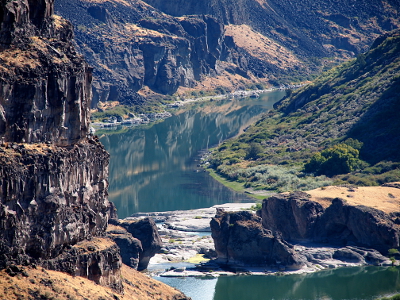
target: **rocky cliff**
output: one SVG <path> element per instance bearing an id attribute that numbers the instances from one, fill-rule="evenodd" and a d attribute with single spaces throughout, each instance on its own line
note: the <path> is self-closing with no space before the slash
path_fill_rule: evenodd
<path id="1" fill-rule="evenodd" d="M 209 14 L 226 24 L 242 25 L 246 24 L 267 37 L 276 41 L 284 47 L 292 51 L 304 59 L 328 57 L 332 55 L 339 56 L 351 56 L 367 49 L 377 35 L 399 27 L 398 16 L 399 3 L 395 1 L 364 0 L 353 2 L 340 0 L 333 3 L 322 0 L 314 1 L 245 0 L 233 1 L 227 0 L 187 1 L 181 0 L 170 2 L 159 0 L 144 0 L 145 2 L 166 13 L 176 16 L 181 16 L 191 14 Z"/>
<path id="2" fill-rule="evenodd" d="M 330 66 L 367 50 L 377 36 L 399 27 L 399 3 L 395 1 L 358 1 L 354 4 L 344 0 L 332 4 L 325 1 L 301 1 L 249 0 L 231 1 L 223 0 L 191 1 L 128 0 L 123 2 L 117 1 L 60 0 L 55 3 L 57 13 L 71 20 L 76 29 L 78 50 L 86 56 L 91 65 L 95 67 L 93 91 L 94 96 L 93 107 L 100 101 L 110 101 L 117 100 L 124 104 L 141 105 L 148 101 L 153 92 L 170 95 L 187 91 L 186 87 L 205 90 L 223 86 L 229 89 L 243 88 L 256 82 L 268 82 L 274 85 L 284 84 L 296 81 L 305 81 L 325 67 Z"/>
<path id="3" fill-rule="evenodd" d="M 90 142 L 76 144 L 69 149 L 43 144 L 29 144 L 5 143 L 0 149 L 0 169 L 1 179 L 0 184 L 1 230 L 0 237 L 3 256 L 1 260 L 3 265 L 14 259 L 19 263 L 51 258 L 60 254 L 65 247 L 91 237 L 102 235 L 107 225 L 111 205 L 107 199 L 108 154 L 98 142 L 90 140 Z"/>
<path id="4" fill-rule="evenodd" d="M 165 94 L 174 94 L 180 86 L 192 87 L 204 76 L 215 76 L 222 68 L 221 61 L 228 63 L 233 73 L 238 67 L 244 75 L 246 72 L 236 58 L 232 56 L 225 40 L 223 25 L 210 16 L 189 16 L 181 18 L 176 18 L 166 15 L 139 0 L 95 2 L 78 0 L 68 1 L 61 0 L 56 2 L 56 9 L 58 13 L 72 21 L 76 28 L 77 46 L 80 51 L 94 68 L 95 80 L 93 86 L 93 106 L 99 101 L 117 100 L 125 104 L 142 104 L 144 100 L 137 92 L 146 86 L 155 92 Z"/>
<path id="5" fill-rule="evenodd" d="M 1 29 L 0 34 L 0 137 L 4 141 L 33 143 L 50 142 L 56 145 L 65 146 L 77 143 L 86 137 L 88 131 L 90 98 L 91 70 L 80 56 L 74 50 L 72 39 L 73 34 L 71 24 L 59 17 L 53 15 L 53 1 L 40 1 L 35 4 L 25 1 L 2 1 L 0 15 Z"/>
<path id="6" fill-rule="evenodd" d="M 39 265 L 45 268 L 88 279 L 122 294 L 130 281 L 122 279 L 122 261 L 119 248 L 115 242 L 105 236 L 108 221 L 116 216 L 114 207 L 108 200 L 108 171 L 109 155 L 96 137 L 89 134 L 89 111 L 91 92 L 91 70 L 74 49 L 72 27 L 70 23 L 59 17 L 53 15 L 53 0 L 30 1 L 16 0 L 12 1 L 1 1 L 0 12 L 0 197 L 0 269 L 4 269 L 11 278 L 22 270 L 17 265 L 24 265 L 32 269 Z M 28 291 L 35 299 L 41 297 L 39 283 L 31 279 L 32 287 L 38 292 Z M 179 291 L 169 290 L 169 298 L 186 299 Z M 43 268 L 43 278 L 37 279 L 46 286 L 52 286 L 54 282 L 43 279 L 49 274 Z M 151 252 L 145 252 L 143 260 L 148 262 Z M 119 299 L 111 294 L 101 299 Z M 150 247 L 153 235 L 149 235 Z M 125 299 L 133 299 L 132 294 Z"/>
<path id="7" fill-rule="evenodd" d="M 276 195 L 264 200 L 262 208 L 259 214 L 261 216 L 263 227 L 281 235 L 285 239 L 291 241 L 307 241 L 328 243 L 338 245 L 355 245 L 373 248 L 385 253 L 390 249 L 399 247 L 400 230 L 396 216 L 371 207 L 360 205 L 348 205 L 345 199 L 335 198 L 328 207 L 323 207 L 320 203 L 310 200 L 308 194 L 302 192 L 298 192 L 287 195 Z"/>

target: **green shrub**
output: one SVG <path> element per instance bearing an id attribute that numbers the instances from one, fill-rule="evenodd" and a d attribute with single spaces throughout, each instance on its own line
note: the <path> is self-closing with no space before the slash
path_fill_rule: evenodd
<path id="1" fill-rule="evenodd" d="M 310 173 L 314 173 L 320 175 L 334 176 L 335 175 L 348 173 L 353 171 L 357 169 L 363 162 L 359 159 L 359 151 L 350 146 L 346 144 L 342 143 L 329 148 L 317 153 L 313 155 L 310 161 L 306 164 L 304 168 L 305 172 Z"/>
<path id="2" fill-rule="evenodd" d="M 264 150 L 262 146 L 258 143 L 251 143 L 249 148 L 247 149 L 246 154 L 246 159 L 257 159 L 261 153 L 263 153 Z"/>

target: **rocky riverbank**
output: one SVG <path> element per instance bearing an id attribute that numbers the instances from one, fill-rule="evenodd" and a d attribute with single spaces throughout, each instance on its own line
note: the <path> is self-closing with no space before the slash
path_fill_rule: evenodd
<path id="1" fill-rule="evenodd" d="M 209 208 L 181 211 L 138 213 L 127 219 L 150 217 L 155 220 L 163 245 L 160 252 L 150 259 L 149 270 L 151 274 L 168 277 L 213 277 L 245 274 L 250 275 L 292 274 L 308 273 L 332 268 L 368 265 L 391 266 L 394 262 L 376 250 L 354 245 L 333 245 L 303 240 L 290 244 L 280 239 L 279 235 L 268 233 L 262 228 L 260 219 L 252 209 L 253 203 L 229 203 Z M 286 257 L 295 257 L 296 264 L 288 266 L 283 260 L 283 258 L 273 257 L 273 261 L 260 263 L 254 260 L 259 249 L 257 245 L 266 244 L 265 238 L 279 240 L 281 252 L 273 253 L 267 248 L 261 249 L 261 257 L 263 251 L 268 251 L 274 255 L 279 255 L 288 250 Z M 221 214 L 233 221 L 237 215 L 245 216 L 246 220 L 242 219 L 242 226 L 238 225 L 238 220 L 226 225 L 227 230 L 232 232 L 228 236 L 229 242 L 224 245 L 226 253 L 232 255 L 230 260 L 225 256 L 221 254 L 221 241 L 216 232 L 210 226 L 214 221 Z M 247 255 L 254 259 L 250 262 L 241 259 Z M 238 247 L 244 252 L 238 256 Z M 248 230 L 253 233 L 249 239 Z M 232 231 L 236 226 L 236 233 Z"/>

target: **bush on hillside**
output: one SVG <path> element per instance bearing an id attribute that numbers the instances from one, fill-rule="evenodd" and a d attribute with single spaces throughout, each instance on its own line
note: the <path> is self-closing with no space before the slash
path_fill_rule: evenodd
<path id="1" fill-rule="evenodd" d="M 359 157 L 359 151 L 350 146 L 346 144 L 342 143 L 329 148 L 317 153 L 312 156 L 310 161 L 306 164 L 304 168 L 305 172 L 310 173 L 314 173 L 318 175 L 324 175 L 331 176 L 348 173 L 354 171 L 363 164 Z"/>

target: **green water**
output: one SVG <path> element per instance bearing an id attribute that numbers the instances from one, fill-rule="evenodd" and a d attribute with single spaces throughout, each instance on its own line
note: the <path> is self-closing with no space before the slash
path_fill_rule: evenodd
<path id="1" fill-rule="evenodd" d="M 201 208 L 229 202 L 238 202 L 255 201 L 242 194 L 235 193 L 214 180 L 198 166 L 199 152 L 213 146 L 224 140 L 237 134 L 271 108 L 273 104 L 284 96 L 284 91 L 274 91 L 256 99 L 238 99 L 231 101 L 200 102 L 192 106 L 175 111 L 173 116 L 160 123 L 145 127 L 135 127 L 123 133 L 111 134 L 102 137 L 101 141 L 111 156 L 109 171 L 109 198 L 117 206 L 119 218 L 124 218 L 136 212 L 167 211 L 172 210 Z"/>
<path id="2" fill-rule="evenodd" d="M 154 126 L 133 128 L 123 133 L 111 134 L 102 137 L 101 141 L 111 155 L 109 183 L 109 199 L 116 204 L 119 217 L 123 218 L 137 212 L 162 211 L 200 208 L 228 202 L 255 201 L 242 194 L 235 193 L 224 187 L 198 168 L 199 152 L 237 134 L 251 123 L 283 96 L 285 92 L 272 92 L 259 99 L 247 99 L 197 104 L 189 109 L 185 108 L 175 112 L 174 116 Z M 194 300 L 225 300 L 312 299 L 374 299 L 381 296 L 400 292 L 400 268 L 361 267 L 331 270 L 306 275 L 272 276 L 243 276 L 204 280 L 192 278 L 156 278 L 182 291 Z"/>
<path id="3" fill-rule="evenodd" d="M 174 278 L 169 278 L 157 277 L 156 279 L 168 284 L 179 289 L 194 300 L 303 300 L 314 299 L 335 300 L 350 299 L 354 300 L 375 299 L 384 296 L 400 292 L 400 267 L 387 268 L 379 267 L 355 267 L 353 268 L 345 268 L 330 270 L 304 275 L 266 276 L 245 276 L 223 277 L 216 279 Z"/>

